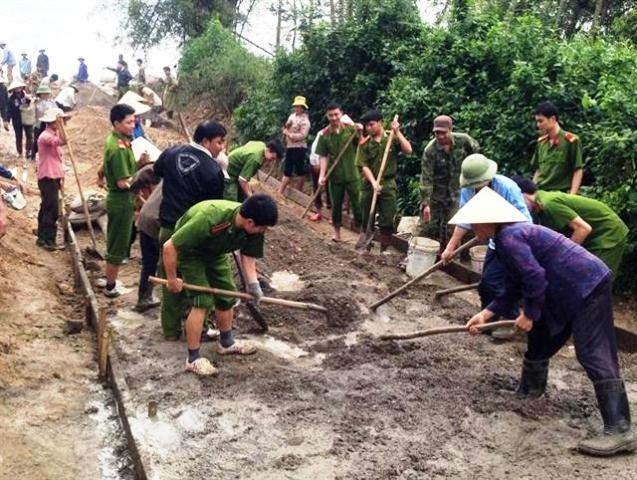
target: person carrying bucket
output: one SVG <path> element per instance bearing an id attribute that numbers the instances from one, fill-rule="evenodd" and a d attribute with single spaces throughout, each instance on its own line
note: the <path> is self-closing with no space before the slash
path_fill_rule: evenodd
<path id="1" fill-rule="evenodd" d="M 612 274 L 604 263 L 582 247 L 559 233 L 542 226 L 529 223 L 526 216 L 490 188 L 483 188 L 450 220 L 450 224 L 469 225 L 478 238 L 494 242 L 506 273 L 503 288 L 486 308 L 472 317 L 466 325 L 472 335 L 479 333 L 478 326 L 517 307 L 520 300 L 524 304 L 515 320 L 515 328 L 527 334 L 527 349 L 524 355 L 522 371 L 516 395 L 523 398 L 532 399 L 542 396 L 547 389 L 549 361 L 565 344 L 572 334 L 577 359 L 593 383 L 598 406 L 603 422 L 602 433 L 579 442 L 577 448 L 581 453 L 597 456 L 609 456 L 625 452 L 634 452 L 637 448 L 637 437 L 631 430 L 630 408 L 619 365 L 613 319 L 612 292 Z"/>
<path id="2" fill-rule="evenodd" d="M 519 186 L 511 179 L 497 173 L 498 166 L 496 162 L 481 154 L 470 154 L 462 163 L 459 182 L 461 187 L 459 203 L 461 209 L 478 192 L 485 187 L 489 187 L 515 207 L 525 217 L 528 222 L 532 224 L 532 219 Z M 505 272 L 504 267 L 495 253 L 495 244 L 490 240 L 484 262 L 481 280 L 478 289 L 482 308 L 486 308 L 491 302 L 503 289 Z M 462 239 L 471 228 L 469 224 L 461 223 L 455 225 L 452 235 L 445 249 L 441 254 L 441 259 L 445 264 L 451 261 L 454 252 L 459 246 Z M 518 316 L 518 307 L 513 307 L 503 314 L 505 318 L 512 319 Z"/>

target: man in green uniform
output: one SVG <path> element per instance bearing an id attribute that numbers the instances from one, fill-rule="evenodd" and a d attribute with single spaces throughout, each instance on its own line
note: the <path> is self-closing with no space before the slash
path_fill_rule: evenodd
<path id="1" fill-rule="evenodd" d="M 362 226 L 360 203 L 360 175 L 356 165 L 356 159 L 357 141 L 358 131 L 363 129 L 361 124 L 345 125 L 342 121 L 343 112 L 340 105 L 331 102 L 327 107 L 327 118 L 330 125 L 324 129 L 318 142 L 316 152 L 319 156 L 320 167 L 319 184 L 324 187 L 327 181 L 326 175 L 328 167 L 332 167 L 338 156 L 342 153 L 338 163 L 330 175 L 328 189 L 332 207 L 332 224 L 334 231 L 333 241 L 341 242 L 340 230 L 342 225 L 342 211 L 345 192 L 347 192 L 356 224 Z M 343 148 L 348 146 L 342 154 Z"/>
<path id="2" fill-rule="evenodd" d="M 395 178 L 397 170 L 397 158 L 399 151 L 406 155 L 412 154 L 411 143 L 403 136 L 398 121 L 392 122 L 391 128 L 394 134 L 394 138 L 390 147 L 383 174 L 379 182 L 375 181 L 379 173 L 389 137 L 388 132 L 384 128 L 382 115 L 378 111 L 370 110 L 360 119 L 368 135 L 360 140 L 356 160 L 356 164 L 361 171 L 364 179 L 361 196 L 362 218 L 362 229 L 366 228 L 369 220 L 369 212 L 375 190 L 378 194 L 375 213 L 378 213 L 378 222 L 380 233 L 380 240 L 381 252 L 385 251 L 390 244 L 392 234 L 394 230 L 394 219 L 397 209 L 397 187 Z"/>
<path id="3" fill-rule="evenodd" d="M 540 224 L 563 234 L 576 243 L 581 245 L 604 262 L 616 276 L 627 244 L 628 228 L 617 214 L 605 204 L 590 198 L 558 192 L 540 191 L 533 182 L 520 176 L 516 176 L 512 178 L 518 185 L 522 191 L 529 210 L 534 214 Z"/>
<path id="4" fill-rule="evenodd" d="M 163 246 L 163 259 L 169 290 L 176 293 L 182 290 L 184 282 L 200 286 L 231 290 L 236 290 L 228 254 L 236 249 L 241 251 L 241 260 L 247 283 L 247 293 L 251 294 L 257 302 L 263 295 L 257 278 L 256 259 L 263 256 L 265 230 L 277 223 L 278 213 L 276 204 L 272 198 L 264 194 L 254 194 L 241 204 L 224 200 L 209 200 L 201 202 L 190 208 L 176 224 L 174 234 Z M 217 351 L 220 355 L 235 354 L 243 355 L 255 353 L 256 347 L 248 342 L 235 341 L 232 329 L 234 299 L 205 293 L 188 291 L 193 306 L 185 323 L 188 354 L 186 369 L 200 375 L 216 375 L 217 369 L 199 353 L 203 323 L 210 309 L 214 308 L 217 328 L 221 331 Z M 177 268 L 183 277 L 177 278 Z"/>
<path id="5" fill-rule="evenodd" d="M 107 244 L 105 272 L 105 295 L 109 297 L 116 297 L 128 291 L 117 280 L 119 268 L 128 257 L 133 220 L 135 195 L 129 190 L 132 178 L 136 171 L 136 161 L 131 147 L 132 135 L 135 123 L 134 109 L 127 104 L 117 104 L 110 110 L 110 120 L 113 126 L 113 131 L 109 136 L 106 141 L 102 168 L 98 171 L 98 184 L 105 186 L 107 190 L 106 207 L 108 221 L 107 234 Z"/>
<path id="6" fill-rule="evenodd" d="M 442 246 L 449 240 L 448 222 L 455 210 L 458 203 L 460 169 L 463 160 L 470 155 L 480 151 L 478 142 L 467 134 L 453 132 L 453 121 L 449 116 L 441 115 L 434 119 L 433 126 L 434 138 L 426 146 L 422 156 L 420 184 L 421 202 L 420 208 L 422 225 L 420 235 L 439 240 Z"/>
<path id="7" fill-rule="evenodd" d="M 228 156 L 228 164 L 227 171 L 229 178 L 226 178 L 224 192 L 224 198 L 233 201 L 242 201 L 252 195 L 252 190 L 249 184 L 250 180 L 266 162 L 269 163 L 283 157 L 283 148 L 280 142 L 274 140 L 266 143 L 259 141 L 249 141 L 244 145 L 233 150 Z"/>
<path id="8" fill-rule="evenodd" d="M 538 140 L 531 164 L 535 171 L 533 180 L 541 190 L 566 192 L 574 195 L 578 193 L 583 177 L 583 165 L 581 144 L 577 136 L 560 128 L 558 117 L 558 108 L 551 102 L 544 102 L 539 104 L 534 113 L 536 124 L 542 136 Z"/>

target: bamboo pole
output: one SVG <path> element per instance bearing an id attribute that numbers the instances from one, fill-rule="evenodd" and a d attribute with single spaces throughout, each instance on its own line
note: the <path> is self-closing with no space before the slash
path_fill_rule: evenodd
<path id="1" fill-rule="evenodd" d="M 98 357 L 99 377 L 103 379 L 106 378 L 110 335 L 110 330 L 106 313 L 106 309 L 102 308 L 99 313 L 98 328 Z"/>

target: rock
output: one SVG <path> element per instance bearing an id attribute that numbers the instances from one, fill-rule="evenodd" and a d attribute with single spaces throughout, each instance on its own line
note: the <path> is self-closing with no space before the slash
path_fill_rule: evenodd
<path id="1" fill-rule="evenodd" d="M 84 322 L 80 320 L 68 320 L 67 319 L 66 324 L 64 331 L 65 334 L 70 335 L 78 334 L 82 332 L 84 326 Z"/>

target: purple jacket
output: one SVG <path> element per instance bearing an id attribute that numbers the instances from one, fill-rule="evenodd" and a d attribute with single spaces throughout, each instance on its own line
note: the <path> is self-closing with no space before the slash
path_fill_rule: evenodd
<path id="1" fill-rule="evenodd" d="M 496 253 L 506 269 L 505 288 L 492 302 L 487 308 L 497 314 L 504 314 L 516 305 L 520 299 L 524 299 L 524 313 L 535 322 L 547 321 L 551 334 L 559 333 L 578 313 L 584 300 L 601 283 L 610 277 L 610 271 L 603 262 L 583 248 L 562 235 L 542 226 L 525 223 L 504 224 L 495 237 Z"/>

